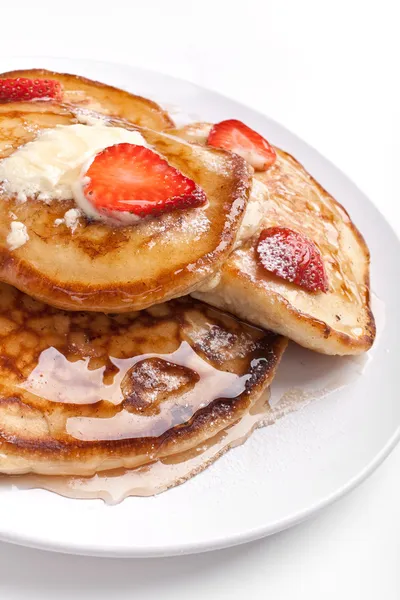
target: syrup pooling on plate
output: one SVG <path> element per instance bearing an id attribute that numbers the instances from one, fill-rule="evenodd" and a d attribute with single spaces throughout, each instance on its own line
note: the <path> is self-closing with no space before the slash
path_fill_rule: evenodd
<path id="1" fill-rule="evenodd" d="M 251 434 L 257 427 L 262 426 L 265 419 L 271 412 L 268 402 L 270 390 L 266 390 L 252 407 L 236 423 L 188 451 L 177 454 L 167 458 L 158 460 L 137 469 L 122 469 L 96 474 L 91 477 L 75 477 L 43 476 L 30 474 L 11 478 L 8 481 L 19 489 L 29 489 L 40 488 L 55 492 L 70 498 L 99 498 L 110 504 L 115 504 L 130 496 L 149 496 L 158 494 L 184 482 L 201 472 L 228 450 L 245 442 Z"/>
<path id="2" fill-rule="evenodd" d="M 148 496 L 160 493 L 185 481 L 202 471 L 228 450 L 243 443 L 257 427 L 271 426 L 284 417 L 347 386 L 353 386 L 363 374 L 371 359 L 366 355 L 355 357 L 334 357 L 314 353 L 295 344 L 291 344 L 285 354 L 277 376 L 272 385 L 272 395 L 270 389 L 266 390 L 251 409 L 235 424 L 190 450 L 151 463 L 137 469 L 120 469 L 97 474 L 91 477 L 66 477 L 31 475 L 15 477 L 6 481 L 20 489 L 40 488 L 55 492 L 70 498 L 100 498 L 109 504 L 115 504 L 130 496 Z M 378 332 L 382 330 L 384 325 L 384 304 L 373 294 L 372 303 L 376 316 Z"/>

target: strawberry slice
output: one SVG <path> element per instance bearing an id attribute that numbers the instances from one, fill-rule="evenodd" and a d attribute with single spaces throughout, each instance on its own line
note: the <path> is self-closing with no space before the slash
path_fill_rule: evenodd
<path id="1" fill-rule="evenodd" d="M 84 176 L 84 181 L 88 181 L 84 186 L 83 191 L 86 198 L 97 209 L 101 212 L 121 211 L 130 213 L 142 217 L 149 215 L 157 215 L 177 209 L 186 209 L 204 205 L 207 201 L 205 193 L 195 182 L 184 175 L 156 153 L 143 146 L 126 143 L 120 143 L 106 148 L 97 154 Z"/>
<path id="2" fill-rule="evenodd" d="M 276 160 L 276 153 L 273 147 L 261 135 L 238 120 L 231 119 L 223 121 L 213 126 L 209 134 L 207 141 L 209 145 L 228 150 L 239 155 L 252 165 L 255 170 L 264 171 L 268 169 Z"/>
<path id="3" fill-rule="evenodd" d="M 62 101 L 62 87 L 59 81 L 46 79 L 31 79 L 20 77 L 18 78 L 0 79 L 0 103 L 20 101 L 27 101 L 39 99 L 50 99 L 58 101 Z"/>
<path id="4" fill-rule="evenodd" d="M 328 292 L 328 281 L 321 253 L 314 242 L 300 233 L 284 227 L 270 227 L 261 232 L 256 250 L 260 264 L 268 271 L 290 282 L 298 285 L 312 292 L 321 291 Z"/>

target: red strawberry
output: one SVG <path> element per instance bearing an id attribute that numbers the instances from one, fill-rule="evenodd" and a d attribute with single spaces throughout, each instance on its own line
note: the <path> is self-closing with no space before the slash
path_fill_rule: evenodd
<path id="1" fill-rule="evenodd" d="M 328 282 L 321 254 L 315 243 L 301 233 L 282 227 L 270 227 L 261 232 L 256 250 L 261 264 L 266 270 L 288 281 L 296 284 L 310 291 L 328 291 Z"/>
<path id="2" fill-rule="evenodd" d="M 49 99 L 61 101 L 62 97 L 62 86 L 58 81 L 46 79 L 31 79 L 19 77 L 20 78 L 0 79 L 0 103 L 19 101 L 28 101 L 36 99 Z"/>
<path id="3" fill-rule="evenodd" d="M 143 146 L 126 143 L 120 143 L 106 148 L 97 155 L 84 175 L 90 179 L 83 191 L 87 199 L 100 211 L 126 211 L 139 216 L 156 215 L 178 209 L 185 209 L 200 206 L 206 204 L 206 196 L 203 190 L 193 181 L 171 166 L 155 152 Z"/>
<path id="4" fill-rule="evenodd" d="M 209 145 L 228 150 L 239 155 L 252 165 L 255 170 L 264 171 L 274 163 L 276 159 L 276 153 L 273 147 L 258 133 L 240 121 L 231 119 L 223 121 L 213 126 L 209 134 L 207 141 Z"/>

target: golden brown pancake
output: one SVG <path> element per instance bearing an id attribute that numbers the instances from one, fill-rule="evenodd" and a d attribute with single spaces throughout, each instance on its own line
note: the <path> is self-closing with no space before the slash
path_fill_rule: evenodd
<path id="1" fill-rule="evenodd" d="M 159 131 L 175 125 L 167 112 L 154 102 L 145 98 L 137 96 L 120 89 L 76 75 L 58 73 L 42 69 L 28 69 L 7 72 L 0 74 L 0 79 L 23 77 L 33 79 L 50 79 L 59 81 L 63 87 L 63 100 L 65 104 L 95 111 L 107 115 L 125 119 L 140 126 L 147 127 Z"/>
<path id="2" fill-rule="evenodd" d="M 274 413 L 269 404 L 270 389 L 267 389 L 241 417 L 238 421 L 187 451 L 166 457 L 134 469 L 116 469 L 97 473 L 91 476 L 63 476 L 35 474 L 31 473 L 12 477 L 4 476 L 2 483 L 7 483 L 21 489 L 41 488 L 72 498 L 100 498 L 109 504 L 115 504 L 130 496 L 150 496 L 158 494 L 186 481 L 204 470 L 229 450 L 243 444 L 255 429 L 271 423 Z"/>
<path id="3" fill-rule="evenodd" d="M 11 474 L 27 473 L 86 475 L 110 469 L 137 467 L 152 461 L 187 451 L 238 421 L 248 410 L 270 384 L 287 342 L 283 337 L 251 326 L 193 299 L 185 298 L 162 304 L 141 312 L 121 315 L 108 315 L 83 312 L 65 312 L 45 305 L 7 285 L 1 283 L 0 292 L 0 472 Z"/>
<path id="4" fill-rule="evenodd" d="M 74 200 L 54 201 L 49 205 L 33 197 L 22 203 L 15 197 L 0 192 L 0 279 L 44 302 L 67 310 L 87 310 L 103 312 L 124 312 L 143 309 L 154 304 L 189 293 L 220 266 L 232 250 L 248 198 L 251 181 L 249 168 L 242 159 L 222 150 L 202 148 L 162 133 L 136 127 L 126 121 L 107 119 L 108 124 L 139 131 L 149 145 L 165 157 L 170 164 L 192 179 L 205 191 L 208 202 L 204 207 L 176 211 L 153 218 L 141 219 L 139 223 L 129 226 L 115 226 L 81 217 L 74 231 L 57 223 L 69 209 L 76 207 Z M 77 124 L 81 112 L 48 102 L 31 102 L 25 110 L 25 103 L 5 104 L 0 111 L 0 159 L 9 156 L 18 147 L 34 139 L 39 132 L 57 125 Z M 26 226 L 29 238 L 25 244 L 14 250 L 10 249 L 6 239 L 14 219 Z"/>
<path id="5" fill-rule="evenodd" d="M 369 252 L 363 237 L 352 222 L 346 210 L 323 189 L 292 156 L 277 148 L 277 162 L 266 171 L 255 173 L 252 192 L 241 232 L 244 238 L 225 263 L 219 277 L 214 277 L 207 291 L 194 293 L 197 298 L 234 314 L 253 324 L 278 332 L 306 347 L 327 354 L 358 354 L 369 349 L 375 337 L 375 323 L 370 307 Z M 273 226 L 283 226 L 299 231 L 315 242 L 321 251 L 328 277 L 329 292 L 314 293 L 281 279 L 259 266 L 256 256 L 256 248 L 261 229 Z M 172 131 L 178 136 L 193 143 L 205 145 L 211 124 L 197 123 Z"/>

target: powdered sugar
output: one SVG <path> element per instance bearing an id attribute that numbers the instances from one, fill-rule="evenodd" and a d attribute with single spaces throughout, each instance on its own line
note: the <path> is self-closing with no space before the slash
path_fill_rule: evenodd
<path id="1" fill-rule="evenodd" d="M 247 336 L 244 332 L 235 333 L 227 331 L 226 329 L 217 325 L 211 325 L 208 329 L 191 327 L 190 331 L 187 334 L 195 345 L 198 348 L 211 360 L 221 363 L 226 361 L 243 357 L 253 350 L 255 346 L 254 340 L 251 336 Z"/>
<path id="2" fill-rule="evenodd" d="M 314 242 L 299 232 L 283 227 L 271 227 L 262 231 L 257 247 L 257 252 L 260 263 L 266 270 L 290 282 L 294 283 L 311 291 L 322 291 L 326 292 L 328 288 L 324 266 L 320 252 Z"/>
<path id="3" fill-rule="evenodd" d="M 74 232 L 78 224 L 80 218 L 83 214 L 82 210 L 76 208 L 72 208 L 65 213 L 64 218 L 59 218 L 54 221 L 54 225 L 57 226 L 64 224 Z"/>

